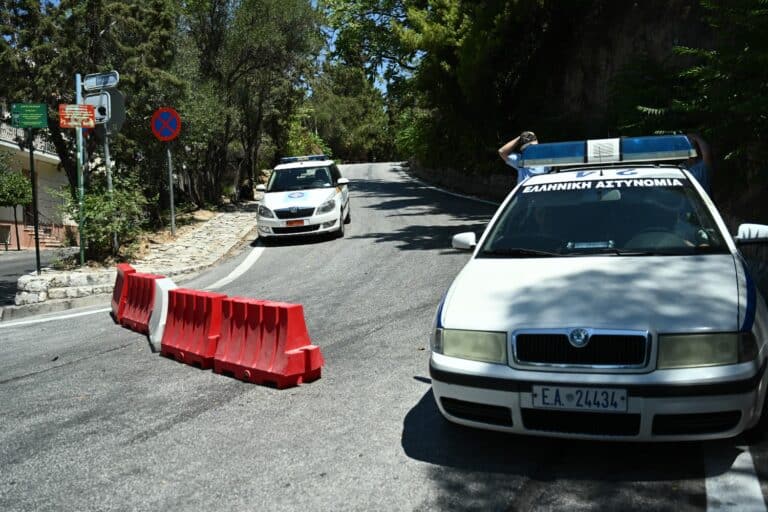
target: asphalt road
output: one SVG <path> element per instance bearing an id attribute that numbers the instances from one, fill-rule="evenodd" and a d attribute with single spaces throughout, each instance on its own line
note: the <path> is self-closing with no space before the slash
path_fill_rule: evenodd
<path id="1" fill-rule="evenodd" d="M 416 183 L 388 164 L 359 164 L 341 168 L 351 180 L 352 221 L 344 239 L 303 241 L 266 247 L 250 270 L 219 290 L 230 295 L 303 303 L 310 335 L 326 359 L 322 380 L 285 390 L 252 385 L 187 366 L 153 353 L 145 337 L 114 325 L 105 311 L 36 323 L 0 325 L 0 505 L 1 511 L 56 510 L 520 510 L 715 510 L 745 510 L 741 501 L 728 502 L 727 490 L 743 484 L 748 472 L 739 465 L 747 456 L 758 486 L 768 479 L 768 442 L 742 447 L 743 441 L 650 445 L 562 441 L 512 436 L 451 426 L 442 420 L 434 403 L 428 372 L 428 335 L 439 298 L 469 256 L 449 249 L 451 235 L 466 230 L 482 231 L 495 207 L 445 194 Z M 252 248 L 184 285 L 203 289 L 222 278 L 247 257 Z M 765 509 L 759 486 L 758 502 L 753 510 Z"/>
<path id="2" fill-rule="evenodd" d="M 18 278 L 22 275 L 36 271 L 36 255 L 34 250 L 25 249 L 21 251 L 10 250 L 8 251 L 0 250 L 0 307 L 13 304 L 16 291 L 16 285 Z M 63 249 L 40 250 L 41 267 L 49 265 L 54 261 L 60 258 L 65 254 L 77 250 L 76 248 L 67 248 Z"/>

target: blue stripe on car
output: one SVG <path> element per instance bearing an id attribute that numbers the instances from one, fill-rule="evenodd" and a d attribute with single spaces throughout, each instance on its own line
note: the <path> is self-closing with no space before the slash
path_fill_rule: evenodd
<path id="1" fill-rule="evenodd" d="M 436 321 L 436 326 L 437 328 L 441 328 L 443 327 L 442 322 L 442 312 L 445 301 L 447 295 L 448 294 L 444 295 L 440 302 L 437 312 Z"/>
<path id="2" fill-rule="evenodd" d="M 745 276 L 746 282 L 746 290 L 747 294 L 746 301 L 746 308 L 744 320 L 740 330 L 743 332 L 747 332 L 751 331 L 755 319 L 756 307 L 756 287 L 744 261 L 742 260 L 741 262 Z"/>

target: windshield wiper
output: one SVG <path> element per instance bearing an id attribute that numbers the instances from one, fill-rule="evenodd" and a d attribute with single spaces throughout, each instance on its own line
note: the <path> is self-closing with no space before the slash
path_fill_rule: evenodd
<path id="1" fill-rule="evenodd" d="M 621 256 L 651 256 L 664 254 L 663 252 L 655 251 L 641 250 L 621 249 L 613 247 L 603 247 L 601 248 L 594 248 L 587 250 L 575 250 L 564 255 L 569 256 L 586 256 L 600 254 L 613 254 Z"/>
<path id="2" fill-rule="evenodd" d="M 558 257 L 562 255 L 558 253 L 540 250 L 524 248 L 501 248 L 497 249 L 489 249 L 482 251 L 481 255 L 494 256 L 506 256 L 513 257 L 517 256 L 524 257 Z"/>

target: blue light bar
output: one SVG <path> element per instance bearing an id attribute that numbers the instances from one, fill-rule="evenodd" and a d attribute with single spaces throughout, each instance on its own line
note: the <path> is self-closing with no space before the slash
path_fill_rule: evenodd
<path id="1" fill-rule="evenodd" d="M 684 135 L 665 135 L 663 136 L 651 136 L 550 143 L 534 144 L 525 148 L 522 153 L 520 165 L 526 167 L 548 166 L 553 167 L 578 166 L 588 164 L 608 164 L 641 162 L 682 161 L 697 155 L 688 138 Z"/>
<path id="2" fill-rule="evenodd" d="M 329 159 L 325 155 L 321 154 L 315 155 L 309 155 L 288 157 L 284 157 L 280 158 L 280 164 L 297 162 L 306 161 L 320 161 Z"/>

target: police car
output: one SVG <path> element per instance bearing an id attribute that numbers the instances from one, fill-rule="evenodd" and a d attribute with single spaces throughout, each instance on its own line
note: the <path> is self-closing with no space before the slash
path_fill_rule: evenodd
<path id="1" fill-rule="evenodd" d="M 570 438 L 652 441 L 698 440 L 733 437 L 748 429 L 763 430 L 765 421 L 768 312 L 740 253 L 740 244 L 768 242 L 768 225 L 744 224 L 733 239 L 711 199 L 680 162 L 696 154 L 685 136 L 662 136 L 532 145 L 522 153 L 523 165 L 555 167 L 552 173 L 532 177 L 516 187 L 503 202 L 478 241 L 473 232 L 454 235 L 453 248 L 474 251 L 471 259 L 456 277 L 438 307 L 431 340 L 430 375 L 437 405 L 444 418 L 463 425 L 515 433 Z"/>
<path id="2" fill-rule="evenodd" d="M 256 190 L 264 192 L 263 199 L 259 205 L 257 222 L 259 237 L 263 239 L 290 236 L 331 233 L 343 238 L 345 224 L 351 222 L 348 185 L 349 179 L 343 178 L 335 163 L 322 154 L 282 158 L 280 164 L 274 168 L 266 185 L 257 185 Z"/>

